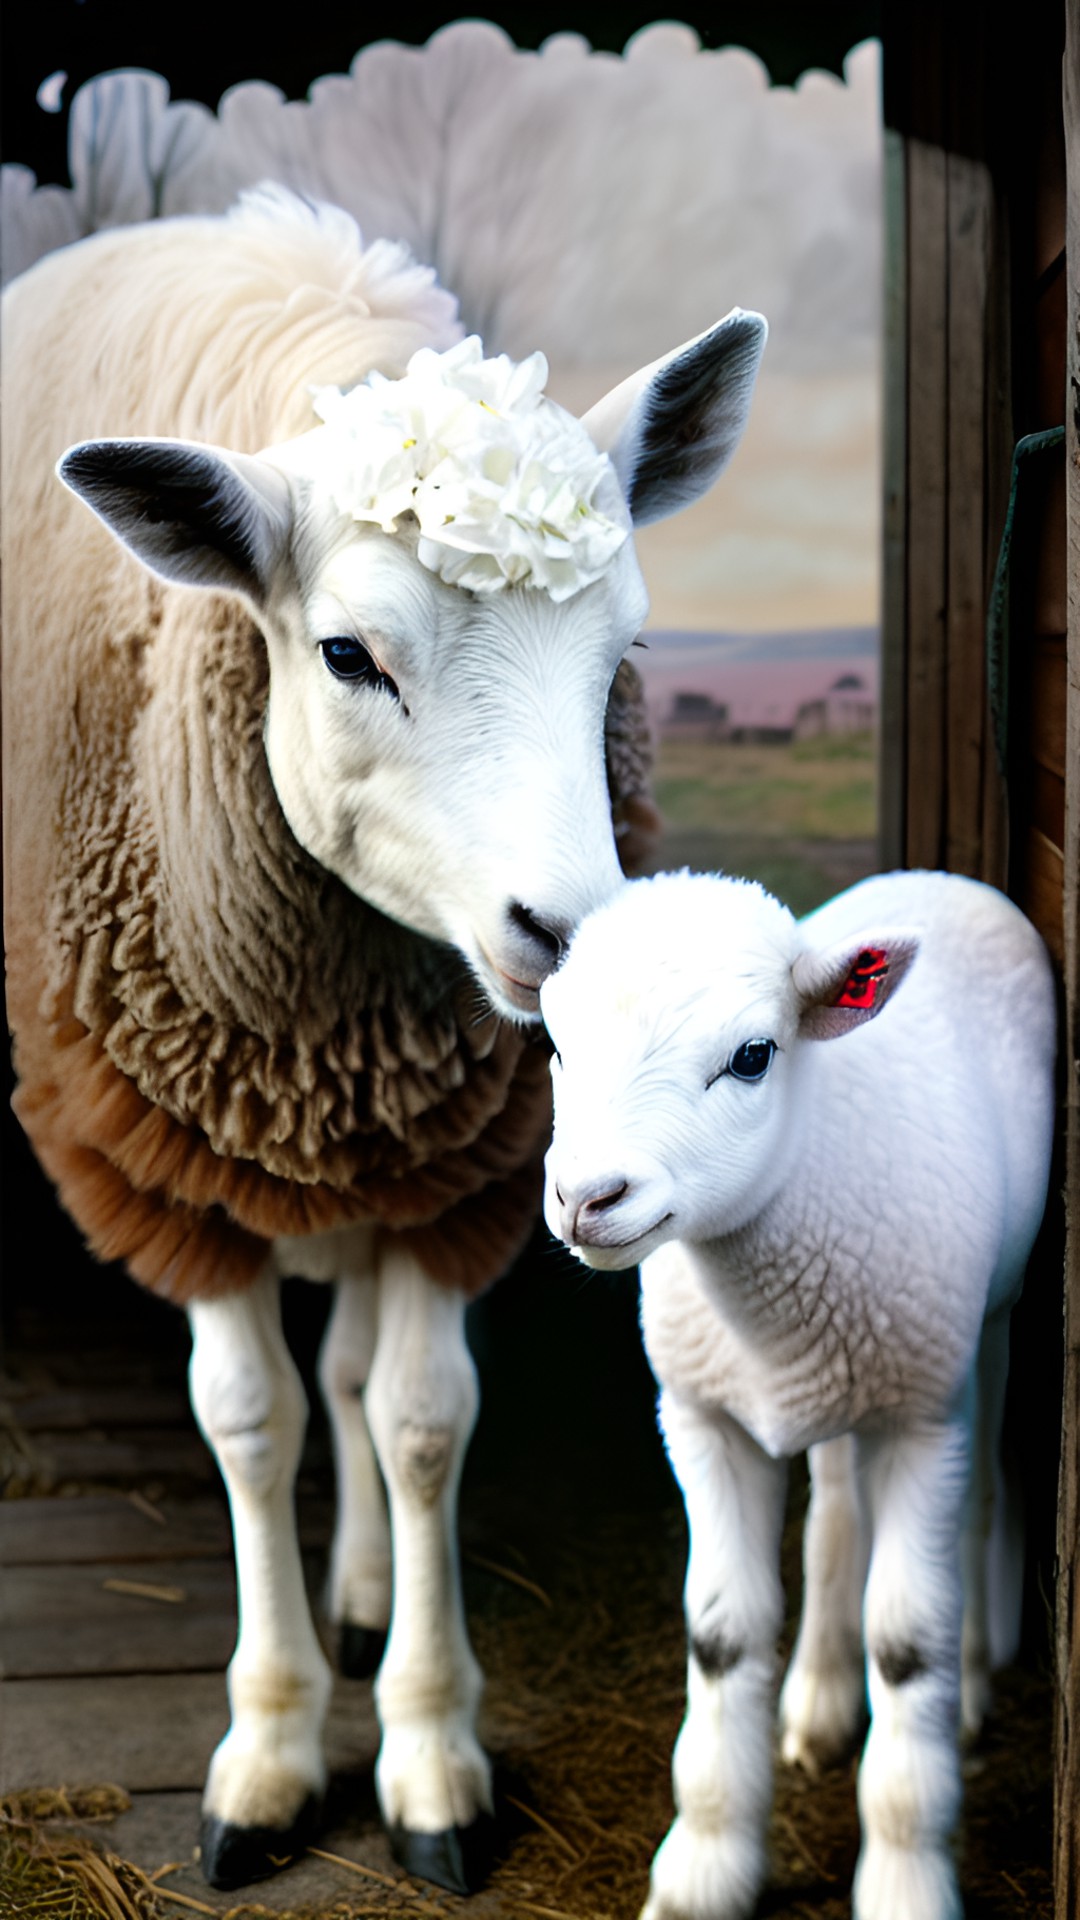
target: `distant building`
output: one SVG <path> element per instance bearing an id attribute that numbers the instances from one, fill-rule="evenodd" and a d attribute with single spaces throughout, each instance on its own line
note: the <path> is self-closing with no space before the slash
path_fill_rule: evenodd
<path id="1" fill-rule="evenodd" d="M 704 690 L 674 689 L 659 716 L 659 735 L 667 742 L 723 743 L 779 745 L 802 740 L 872 731 L 877 721 L 876 691 L 861 674 L 846 669 L 820 693 L 808 698 L 807 673 L 790 677 L 779 663 L 740 685 L 734 673 L 723 677 L 737 680 L 734 689 L 726 699 Z M 823 664 L 822 679 L 829 668 Z"/>
<path id="2" fill-rule="evenodd" d="M 776 704 L 766 707 L 740 712 L 730 731 L 729 737 L 733 742 L 760 745 L 779 745 L 789 743 L 793 737 L 793 720 L 783 717 Z"/>
<path id="3" fill-rule="evenodd" d="M 661 723 L 661 731 L 665 739 L 691 741 L 722 741 L 730 738 L 730 716 L 728 704 L 717 701 L 707 694 L 687 691 L 678 691 L 673 694 L 669 708 Z"/>
<path id="4" fill-rule="evenodd" d="M 821 697 L 803 702 L 798 708 L 794 720 L 793 737 L 798 740 L 827 735 L 840 735 L 872 730 L 876 720 L 876 702 L 861 677 L 850 671 L 840 676 Z"/>

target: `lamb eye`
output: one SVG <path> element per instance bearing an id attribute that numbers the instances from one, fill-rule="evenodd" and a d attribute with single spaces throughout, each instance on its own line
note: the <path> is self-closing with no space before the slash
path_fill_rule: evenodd
<path id="1" fill-rule="evenodd" d="M 320 645 L 325 663 L 334 676 L 351 683 L 365 685 L 388 693 L 395 698 L 399 697 L 397 685 L 379 666 L 369 651 L 357 640 L 351 637 L 341 636 L 322 641 Z"/>
<path id="2" fill-rule="evenodd" d="M 770 1065 L 777 1046 L 772 1040 L 760 1040 L 742 1044 L 732 1055 L 728 1067 L 729 1073 L 737 1079 L 750 1082 L 762 1079 Z"/>

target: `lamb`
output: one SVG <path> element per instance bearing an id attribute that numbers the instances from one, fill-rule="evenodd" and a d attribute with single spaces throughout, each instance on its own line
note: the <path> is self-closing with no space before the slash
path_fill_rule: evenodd
<path id="1" fill-rule="evenodd" d="M 103 233 L 45 258 L 5 296 L 5 743 L 8 990 L 21 1122 L 91 1248 L 190 1312 L 192 1405 L 225 1479 L 234 1523 L 241 1627 L 228 1678 L 232 1725 L 209 1765 L 201 1856 L 210 1883 L 232 1887 L 269 1872 L 312 1833 L 326 1777 L 320 1736 L 331 1682 L 305 1598 L 291 1496 L 307 1408 L 279 1322 L 278 1277 L 285 1273 L 339 1282 L 320 1370 L 334 1429 L 340 1512 L 331 1563 L 331 1608 L 349 1671 L 377 1671 L 379 1798 L 399 1856 L 410 1870 L 462 1891 L 481 1877 L 492 1781 L 474 1726 L 482 1682 L 462 1618 L 455 1536 L 456 1489 L 478 1395 L 463 1328 L 465 1302 L 505 1270 L 538 1210 L 551 1107 L 544 1053 L 535 1043 L 539 988 L 578 920 L 620 884 L 620 861 L 651 828 L 639 690 L 623 658 L 647 611 L 631 530 L 707 489 L 740 438 L 764 338 L 764 321 L 739 311 L 621 385 L 579 423 L 546 398 L 542 355 L 516 365 L 461 337 L 454 300 L 396 244 L 364 246 L 347 215 L 267 187 L 221 218 L 185 218 Z"/>
<path id="2" fill-rule="evenodd" d="M 863 1631 L 871 1722 L 857 1783 L 863 1838 L 853 1891 L 856 1920 L 958 1920 L 962 1908 L 948 1843 L 960 1802 L 957 1718 L 974 1734 L 987 1707 L 989 1667 L 1010 1655 L 1010 1601 L 987 1585 L 988 1542 L 1002 1539 L 997 1457 L 1011 1311 L 1045 1204 L 1054 1105 L 1055 995 L 1047 953 L 1026 918 L 994 889 L 955 875 L 893 873 L 861 882 L 801 922 L 754 882 L 684 873 L 633 882 L 582 925 L 540 998 L 554 1045 L 555 1130 L 547 1162 L 546 1213 L 550 1226 L 593 1268 L 642 1267 L 641 1320 L 669 1456 L 685 1499 L 691 1540 L 687 1575 L 688 1707 L 672 1761 L 677 1817 L 654 1859 L 643 1920 L 739 1920 L 751 1912 L 765 1874 L 764 1838 L 770 1799 L 773 1660 L 783 1609 L 778 1567 L 787 1457 L 808 1447 L 813 1491 L 804 1544 L 806 1585 L 801 1629 L 779 1703 L 784 1757 L 812 1766 L 848 1750 L 864 1716 Z"/>

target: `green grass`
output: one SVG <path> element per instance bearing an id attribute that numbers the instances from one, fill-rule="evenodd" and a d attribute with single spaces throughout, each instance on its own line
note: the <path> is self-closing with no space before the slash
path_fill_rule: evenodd
<path id="1" fill-rule="evenodd" d="M 876 769 L 873 740 L 867 734 L 772 746 L 696 742 L 660 744 L 654 776 L 654 787 L 661 810 L 674 827 L 746 827 L 761 835 L 854 839 L 873 837 L 876 826 Z"/>
<path id="2" fill-rule="evenodd" d="M 655 865 L 726 871 L 757 879 L 799 913 L 807 912 L 876 865 L 876 763 L 873 737 L 867 734 L 828 737 L 780 746 L 694 742 L 661 742 L 654 772 L 654 791 L 667 828 Z"/>

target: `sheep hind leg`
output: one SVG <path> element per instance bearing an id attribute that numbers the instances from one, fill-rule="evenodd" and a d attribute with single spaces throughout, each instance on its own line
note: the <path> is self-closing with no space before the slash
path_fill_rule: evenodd
<path id="1" fill-rule="evenodd" d="M 337 1481 L 337 1519 L 329 1572 L 328 1613 L 338 1631 L 339 1667 L 350 1678 L 369 1678 L 377 1671 L 385 1651 L 391 1603 L 392 1565 L 389 1520 L 379 1468 L 367 1423 L 363 1397 L 377 1338 L 377 1292 L 375 1276 L 344 1276 L 337 1284 L 334 1306 L 320 1355 L 319 1378 L 332 1427 Z"/>
<path id="2" fill-rule="evenodd" d="M 490 1766 L 474 1731 L 483 1679 L 467 1638 L 461 1592 L 456 1531 L 457 1493 L 463 1459 L 478 1407 L 477 1377 L 464 1335 L 464 1296 L 429 1280 L 412 1257 L 393 1249 L 384 1255 L 379 1276 L 378 1338 L 366 1395 L 367 1419 L 389 1497 L 394 1573 L 393 1603 L 387 1648 L 374 1688 L 383 1736 L 375 1774 L 379 1798 L 396 1856 L 408 1871 L 461 1894 L 472 1890 L 486 1877 L 492 1835 Z"/>
<path id="3" fill-rule="evenodd" d="M 221 1469 L 232 1511 L 241 1630 L 227 1676 L 232 1724 L 212 1758 L 203 1803 L 200 1865 L 211 1886 L 233 1888 L 273 1873 L 286 1857 L 301 1850 L 316 1829 L 326 1781 L 321 1736 L 331 1686 L 329 1669 L 315 1634 L 305 1590 L 293 1508 L 293 1486 L 306 1420 L 304 1390 L 282 1334 L 277 1279 L 268 1274 L 245 1293 L 195 1303 L 190 1310 L 193 1343 L 189 1384 L 195 1414 Z"/>
<path id="4" fill-rule="evenodd" d="M 1023 1519 L 1019 1499 L 1006 1478 L 1001 1456 L 1001 1433 L 1008 1366 L 1009 1312 L 1004 1308 L 985 1321 L 975 1370 L 974 1447 L 962 1546 L 965 1603 L 962 1636 L 961 1723 L 964 1739 L 972 1743 L 978 1736 L 992 1701 L 991 1673 L 1014 1658 L 1019 1640 L 1023 1574 Z"/>
<path id="5" fill-rule="evenodd" d="M 869 1549 L 868 1527 L 862 1510 L 854 1436 L 844 1435 L 810 1449 L 811 1498 L 804 1536 L 804 1598 L 798 1638 L 780 1696 L 781 1757 L 814 1775 L 819 1768 L 848 1757 L 866 1722 L 866 1701 L 861 1619 Z"/>

